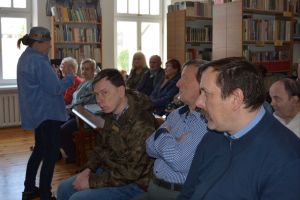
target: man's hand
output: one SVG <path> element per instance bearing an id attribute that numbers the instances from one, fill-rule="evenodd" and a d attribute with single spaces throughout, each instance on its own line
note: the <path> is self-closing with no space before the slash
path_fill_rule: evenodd
<path id="1" fill-rule="evenodd" d="M 188 132 L 186 133 L 185 133 L 178 137 L 176 137 L 176 141 L 179 142 L 185 139 L 189 134 Z"/>
<path id="2" fill-rule="evenodd" d="M 88 169 L 86 169 L 77 175 L 76 179 L 75 180 L 72 185 L 73 185 L 73 188 L 79 191 L 81 190 L 88 189 L 89 187 L 89 177 L 91 170 L 87 168 Z"/>

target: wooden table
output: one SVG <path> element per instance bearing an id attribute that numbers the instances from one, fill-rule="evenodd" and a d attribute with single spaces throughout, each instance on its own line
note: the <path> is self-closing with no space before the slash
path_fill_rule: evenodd
<path id="1" fill-rule="evenodd" d="M 95 145 L 95 138 L 97 133 L 99 133 L 100 129 L 104 127 L 105 120 L 100 116 L 92 113 L 84 108 L 84 106 L 80 105 L 78 105 L 72 109 L 72 112 L 76 115 L 78 127 L 79 130 L 74 134 L 74 140 L 76 148 L 76 161 L 79 166 L 82 166 L 87 160 L 87 152 L 91 150 L 92 150 Z"/>

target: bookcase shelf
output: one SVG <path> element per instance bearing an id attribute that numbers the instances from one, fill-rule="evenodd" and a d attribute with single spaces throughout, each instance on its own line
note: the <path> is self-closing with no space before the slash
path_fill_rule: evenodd
<path id="1" fill-rule="evenodd" d="M 259 1 L 253 0 L 237 1 L 220 4 L 213 6 L 213 59 L 234 56 L 244 56 L 250 61 L 256 64 L 260 64 L 265 66 L 269 72 L 286 72 L 290 73 L 293 59 L 293 47 L 294 43 L 293 38 L 293 20 L 294 16 L 290 9 L 290 5 L 285 1 L 278 1 L 274 4 L 265 4 L 264 0 Z M 242 5 L 247 2 L 248 7 L 244 5 Z"/>
<path id="2" fill-rule="evenodd" d="M 79 64 L 83 58 L 90 58 L 95 59 L 96 62 L 101 64 L 102 60 L 102 45 L 101 38 L 102 28 L 101 17 L 97 15 L 96 8 L 90 7 L 74 9 L 60 6 L 52 7 L 51 9 L 54 16 L 51 17 L 51 30 L 52 40 L 51 59 L 62 59 L 69 56 L 76 58 Z"/>
<path id="3" fill-rule="evenodd" d="M 167 55 L 168 59 L 173 58 L 178 59 L 182 63 L 186 62 L 187 60 L 199 58 L 202 59 L 211 60 L 212 36 L 212 20 L 211 16 L 190 16 L 189 12 L 190 13 L 196 13 L 193 11 L 194 7 L 190 7 L 190 10 L 173 10 L 168 12 L 167 17 Z M 211 14 L 211 10 L 209 11 L 202 11 L 202 13 L 207 13 L 207 12 Z M 211 9 L 211 7 L 206 7 L 206 5 L 202 8 Z M 181 3 L 186 3 L 185 1 Z"/>

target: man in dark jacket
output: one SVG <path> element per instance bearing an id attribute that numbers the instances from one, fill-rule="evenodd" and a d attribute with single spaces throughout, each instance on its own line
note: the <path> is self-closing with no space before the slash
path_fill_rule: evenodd
<path id="1" fill-rule="evenodd" d="M 72 177 L 61 183 L 58 189 L 57 195 L 59 200 L 78 199 L 130 199 L 136 195 L 142 193 L 147 186 L 151 175 L 152 163 L 147 155 L 145 148 L 145 141 L 155 129 L 155 119 L 152 114 L 152 107 L 147 97 L 139 93 L 130 90 L 126 90 L 124 81 L 119 71 L 115 69 L 103 69 L 95 78 L 93 82 L 93 87 L 96 97 L 97 102 L 103 112 L 102 116 L 105 120 L 104 127 L 97 136 L 97 144 L 93 153 L 90 157 L 85 169 L 77 175 Z"/>
<path id="2" fill-rule="evenodd" d="M 200 95 L 196 103 L 197 106 L 203 109 L 210 130 L 204 137 L 198 147 L 182 192 L 178 197 L 179 200 L 187 199 L 192 200 L 237 200 L 241 199 L 248 200 L 300 200 L 300 141 L 296 136 L 273 117 L 270 113 L 266 112 L 262 105 L 264 101 L 264 89 L 262 77 L 259 72 L 252 64 L 241 58 L 224 58 L 207 64 L 200 68 L 197 77 L 201 77 L 200 86 Z"/>
<path id="3" fill-rule="evenodd" d="M 150 96 L 155 87 L 160 84 L 160 81 L 164 78 L 165 72 L 164 74 L 164 70 L 161 66 L 162 62 L 160 56 L 156 55 L 152 55 L 154 56 L 151 56 L 149 63 L 150 70 L 146 71 L 143 76 L 141 82 L 138 84 L 137 89 L 139 91 L 149 96 Z"/>

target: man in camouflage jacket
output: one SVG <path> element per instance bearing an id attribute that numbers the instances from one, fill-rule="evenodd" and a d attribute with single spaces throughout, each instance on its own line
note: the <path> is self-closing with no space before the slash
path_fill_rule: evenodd
<path id="1" fill-rule="evenodd" d="M 57 193 L 57 197 L 62 200 L 73 199 L 129 199 L 143 192 L 147 187 L 152 174 L 152 162 L 147 155 L 145 148 L 145 141 L 155 129 L 155 119 L 152 113 L 152 107 L 151 103 L 146 96 L 130 90 L 126 90 L 124 81 L 120 73 L 114 69 L 103 69 L 96 77 L 93 83 L 94 91 L 96 95 L 97 102 L 103 112 L 102 116 L 105 120 L 104 128 L 99 132 L 95 149 L 88 162 L 85 169 L 79 174 L 68 179 L 59 185 Z"/>

